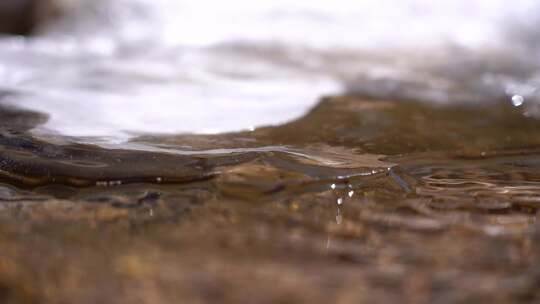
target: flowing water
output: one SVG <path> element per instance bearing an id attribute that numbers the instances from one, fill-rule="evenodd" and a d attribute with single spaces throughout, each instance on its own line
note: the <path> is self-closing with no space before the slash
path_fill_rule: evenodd
<path id="1" fill-rule="evenodd" d="M 361 303 L 365 302 L 456 303 L 510 303 L 539 301 L 540 227 L 537 222 L 540 205 L 540 66 L 537 32 L 539 5 L 532 1 L 454 1 L 361 2 L 285 1 L 235 2 L 218 5 L 209 1 L 86 1 L 32 38 L 0 37 L 0 303 Z"/>

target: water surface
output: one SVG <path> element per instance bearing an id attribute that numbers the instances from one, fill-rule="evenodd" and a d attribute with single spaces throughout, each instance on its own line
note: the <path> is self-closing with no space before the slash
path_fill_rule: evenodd
<path id="1" fill-rule="evenodd" d="M 525 0 L 510 8 L 501 1 L 442 1 L 440 9 L 417 0 L 387 7 L 388 1 L 328 4 L 321 1 L 300 1 L 294 6 L 278 2 L 212 7 L 174 1 L 119 1 L 93 1 L 32 38 L 1 37 L 0 41 L 0 303 L 240 303 L 357 303 L 367 302 L 456 303 L 533 303 L 538 300 L 540 227 L 537 222 L 540 199 L 540 121 L 538 117 L 538 42 L 534 35 L 535 4 Z M 181 6 L 182 19 L 166 10 Z M 394 23 L 407 29 L 397 38 Z M 156 34 L 148 24 L 164 27 Z"/>

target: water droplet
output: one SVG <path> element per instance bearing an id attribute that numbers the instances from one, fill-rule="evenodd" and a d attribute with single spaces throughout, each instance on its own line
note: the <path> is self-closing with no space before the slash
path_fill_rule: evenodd
<path id="1" fill-rule="evenodd" d="M 343 217 L 341 211 L 338 206 L 336 216 L 336 222 L 339 226 L 342 223 L 343 219 Z"/>
<path id="2" fill-rule="evenodd" d="M 341 214 L 337 214 L 339 215 L 336 215 L 336 223 L 339 225 L 342 223 L 343 219 Z"/>
<path id="3" fill-rule="evenodd" d="M 331 184 L 330 188 L 333 190 L 337 189 L 336 188 L 336 184 Z"/>
<path id="4" fill-rule="evenodd" d="M 353 192 L 352 190 L 348 192 L 348 195 L 351 199 L 354 194 L 354 190 Z"/>
<path id="5" fill-rule="evenodd" d="M 511 97 L 511 101 L 513 105 L 514 106 L 516 107 L 520 106 L 524 103 L 524 99 L 523 96 L 519 95 L 514 95 Z"/>
<path id="6" fill-rule="evenodd" d="M 338 198 L 337 201 L 338 206 L 339 205 L 343 204 L 343 198 Z"/>

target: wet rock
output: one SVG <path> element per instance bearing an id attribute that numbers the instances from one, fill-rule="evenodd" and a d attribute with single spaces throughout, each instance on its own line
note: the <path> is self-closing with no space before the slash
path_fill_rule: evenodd
<path id="1" fill-rule="evenodd" d="M 23 35 L 27 35 L 33 33 L 45 24 L 60 17 L 65 12 L 67 8 L 75 2 L 75 0 L 2 0 L 0 3 L 0 33 Z"/>
<path id="2" fill-rule="evenodd" d="M 20 109 L 13 107 L 7 106 L 0 103 L 0 130 L 21 131 L 26 131 L 39 125 L 45 123 L 48 119 L 48 115 L 42 113 L 26 110 Z M 2 97 L 0 92 L 0 102 Z"/>

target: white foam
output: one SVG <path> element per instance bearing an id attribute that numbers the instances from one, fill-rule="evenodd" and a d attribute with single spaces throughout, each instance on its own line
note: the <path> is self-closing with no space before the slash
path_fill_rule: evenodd
<path id="1" fill-rule="evenodd" d="M 470 92 L 451 93 L 454 87 L 462 88 L 463 74 L 470 74 L 469 91 L 481 94 L 522 80 L 511 75 L 502 75 L 483 69 L 492 65 L 473 70 L 468 62 L 500 54 L 511 63 L 526 56 L 536 65 L 539 51 L 527 46 L 527 30 L 535 34 L 540 3 L 532 0 L 507 1 L 499 0 L 418 0 L 396 1 L 298 0 L 293 2 L 281 0 L 234 0 L 223 2 L 204 0 L 97 0 L 85 2 L 68 17 L 51 26 L 35 39 L 0 38 L 0 88 L 20 93 L 2 101 L 48 113 L 51 119 L 39 130 L 71 136 L 94 136 L 125 140 L 139 133 L 216 133 L 251 129 L 258 126 L 283 123 L 304 115 L 322 95 L 343 92 L 345 83 L 356 81 L 357 88 L 383 95 L 414 82 L 416 90 L 404 89 L 397 93 L 415 98 L 450 100 Z M 508 32 L 514 28 L 523 29 L 523 41 L 518 39 L 509 44 Z M 524 42 L 519 51 L 514 53 L 516 42 Z M 463 51 L 456 57 L 453 47 Z M 453 68 L 463 70 L 456 74 Z"/>

